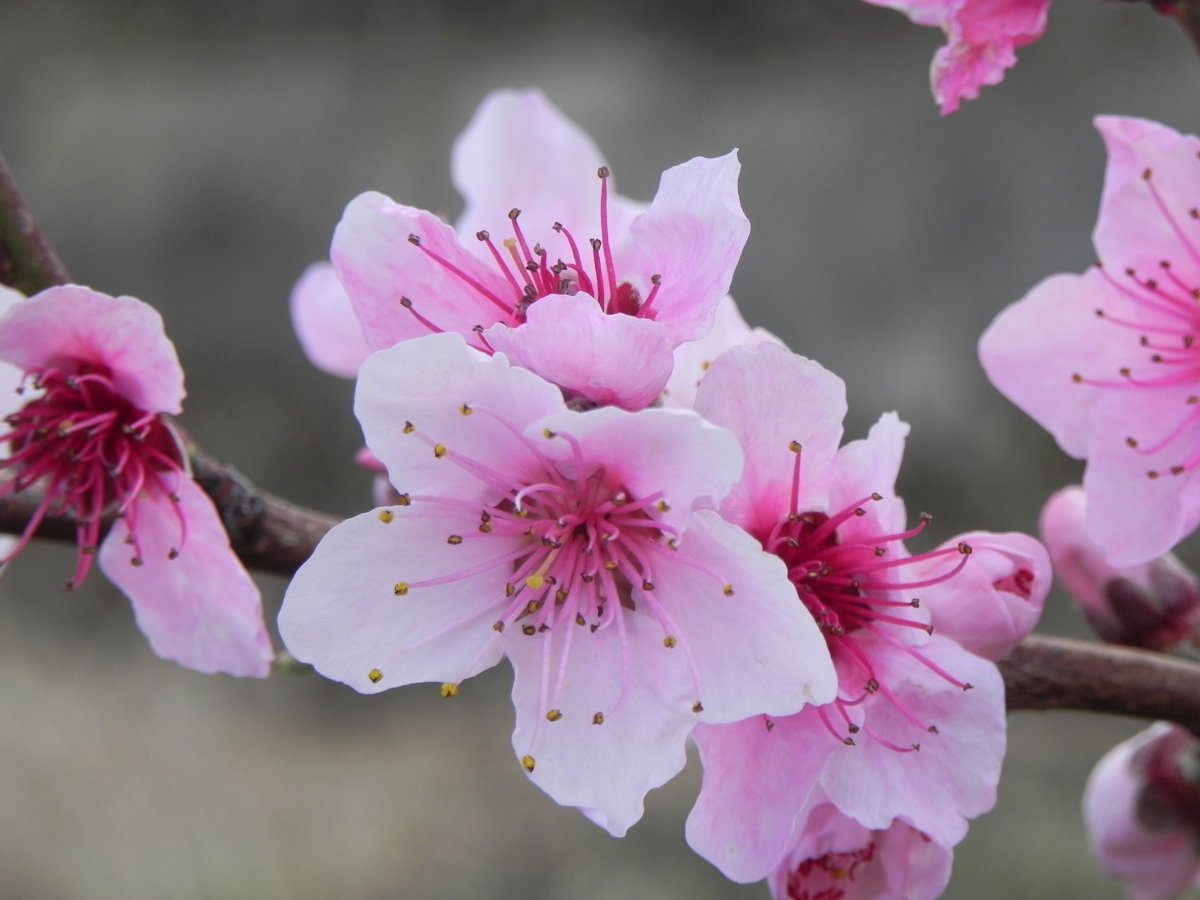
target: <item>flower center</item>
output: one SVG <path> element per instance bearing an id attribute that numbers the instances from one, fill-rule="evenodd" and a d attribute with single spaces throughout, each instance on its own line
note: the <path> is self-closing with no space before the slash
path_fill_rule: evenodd
<path id="1" fill-rule="evenodd" d="M 655 315 L 654 303 L 661 283 L 660 275 L 651 275 L 649 293 L 643 298 L 637 287 L 618 278 L 610 240 L 607 183 L 610 173 L 606 166 L 596 171 L 600 181 L 600 235 L 586 241 L 591 254 L 585 255 L 571 230 L 559 221 L 552 224 L 561 255 L 553 256 L 541 242 L 530 244 L 519 222 L 521 210 L 513 207 L 508 214 L 512 236 L 503 239 L 498 247 L 487 230 L 478 231 L 475 237 L 487 247 L 496 268 L 507 284 L 509 291 L 500 294 L 424 244 L 419 235 L 410 234 L 408 240 L 435 263 L 448 271 L 497 309 L 504 324 L 515 326 L 525 322 L 529 305 L 546 296 L 586 294 L 593 298 L 604 312 L 653 319 Z M 416 311 L 411 300 L 402 297 L 401 303 L 431 332 L 443 331 L 434 322 Z"/>
<path id="2" fill-rule="evenodd" d="M 1136 813 L 1140 822 L 1151 831 L 1185 831 L 1195 840 L 1200 839 L 1200 742 L 1183 729 L 1176 727 L 1139 749 L 1130 764 L 1135 771 L 1140 773 L 1143 784 L 1136 799 Z"/>
<path id="3" fill-rule="evenodd" d="M 1194 233 L 1200 225 L 1200 208 L 1189 208 L 1185 218 L 1173 213 L 1155 184 L 1153 170 L 1147 167 L 1141 176 L 1156 209 L 1186 250 L 1187 260 L 1160 259 L 1156 272 L 1150 275 L 1128 266 L 1119 275 L 1098 261 L 1097 268 L 1105 280 L 1124 300 L 1128 311 L 1115 313 L 1101 307 L 1093 310 L 1097 317 L 1129 334 L 1130 354 L 1114 375 L 1095 376 L 1073 373 L 1072 382 L 1110 389 L 1146 389 L 1179 387 L 1200 382 L 1200 348 L 1195 347 L 1200 329 L 1200 286 L 1179 274 L 1180 268 L 1196 272 L 1200 266 L 1200 236 Z M 1155 455 L 1174 445 L 1179 447 L 1177 460 L 1163 469 L 1147 469 L 1146 476 L 1153 481 L 1164 475 L 1177 476 L 1200 466 L 1200 448 L 1194 440 L 1183 440 L 1200 422 L 1200 395 L 1186 395 L 1177 419 L 1156 436 L 1130 435 L 1124 440 L 1128 447 L 1145 457 Z"/>
<path id="4" fill-rule="evenodd" d="M 136 498 L 143 489 L 161 489 L 173 495 L 174 491 L 163 479 L 185 477 L 183 455 L 172 433 L 157 414 L 140 410 L 119 393 L 107 368 L 84 364 L 70 372 L 55 368 L 28 370 L 18 394 L 30 388 L 40 393 L 5 420 L 9 430 L 0 439 L 9 442 L 10 455 L 0 463 L 9 475 L 0 491 L 10 495 L 40 483 L 45 494 L 6 563 L 26 546 L 46 515 L 67 515 L 76 521 L 78 554 L 75 572 L 66 587 L 76 588 L 90 569 L 106 512 L 125 517 L 134 546 L 134 564 L 142 562 L 136 535 Z"/>
<path id="5" fill-rule="evenodd" d="M 841 900 L 858 879 L 860 867 L 868 866 L 874 861 L 876 850 L 875 842 L 871 841 L 864 847 L 851 851 L 839 853 L 828 853 L 820 857 L 806 859 L 788 873 L 786 888 L 788 900 Z"/>

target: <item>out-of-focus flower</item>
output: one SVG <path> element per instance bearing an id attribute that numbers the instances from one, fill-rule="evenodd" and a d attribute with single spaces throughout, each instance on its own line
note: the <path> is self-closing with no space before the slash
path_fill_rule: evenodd
<path id="1" fill-rule="evenodd" d="M 941 895 L 950 878 L 954 853 L 899 820 L 884 829 L 870 830 L 841 814 L 834 805 L 822 801 L 819 796 L 810 805 L 812 810 L 793 836 L 784 860 L 769 876 L 768 885 L 774 900 L 931 900 Z"/>
<path id="2" fill-rule="evenodd" d="M 943 116 L 955 112 L 961 99 L 976 99 L 982 86 L 999 84 L 1008 69 L 1015 65 L 1017 49 L 1038 39 L 1044 31 L 1050 0 L 866 0 L 871 4 L 900 10 L 916 24 L 942 28 L 948 42 L 935 53 L 930 74 L 933 94 Z"/>
<path id="3" fill-rule="evenodd" d="M 350 203 L 334 235 L 331 257 L 372 350 L 388 348 L 401 341 L 438 332 L 458 333 L 484 352 L 498 351 L 588 403 L 638 409 L 658 398 L 672 370 L 672 348 L 708 332 L 718 303 L 726 293 L 750 228 L 738 200 L 736 152 L 717 159 L 697 158 L 664 172 L 655 200 L 646 208 L 611 193 L 609 171 L 593 142 L 537 91 L 490 94 L 454 148 L 452 174 L 468 205 L 454 230 L 430 212 L 398 204 L 379 193 L 365 193 Z"/>
<path id="4" fill-rule="evenodd" d="M 996 388 L 1053 434 L 1065 453 L 1088 461 L 1084 477 L 1089 532 L 1114 567 L 1131 567 L 1165 554 L 1200 522 L 1200 308 L 1200 141 L 1149 121 L 1102 116 L 1095 121 L 1107 145 L 1109 157 L 1099 218 L 1093 237 L 1100 262 L 1084 275 L 1057 275 L 1036 286 L 1025 298 L 1004 310 L 981 338 L 979 352 L 983 366 Z"/>
<path id="5" fill-rule="evenodd" d="M 403 343 L 369 357 L 360 371 L 355 407 L 369 446 L 386 467 L 399 494 L 398 503 L 346 521 L 329 532 L 288 588 L 280 618 L 281 633 L 294 656 L 365 693 L 417 682 L 439 682 L 444 696 L 457 694 L 460 682 L 508 657 L 514 668 L 515 751 L 531 778 L 560 803 L 577 807 L 612 834 L 621 835 L 641 816 L 644 795 L 683 767 L 685 738 L 699 722 L 733 722 L 758 713 L 787 714 L 832 697 L 836 677 L 811 613 L 798 603 L 782 563 L 711 509 L 742 474 L 742 454 L 733 435 L 688 411 L 653 409 L 632 413 L 611 407 L 582 412 L 568 410 L 559 389 L 532 373 L 471 349 L 459 335 L 436 335 Z"/>
<path id="6" fill-rule="evenodd" d="M 1170 900 L 1181 895 L 1190 886 L 1200 888 L 1200 742 L 1183 728 L 1167 723 L 1160 723 L 1113 748 L 1093 769 L 1083 796 L 1083 809 L 1091 850 L 1105 873 L 1126 883 L 1130 900 Z"/>
<path id="7" fill-rule="evenodd" d="M 1194 574 L 1171 554 L 1132 567 L 1120 568 L 1108 564 L 1103 550 L 1092 541 L 1086 530 L 1087 497 L 1081 487 L 1069 486 L 1052 495 L 1042 510 L 1040 525 L 1041 536 L 1050 553 L 1056 575 L 1096 632 L 1104 641 L 1160 651 L 1171 650 L 1186 641 L 1195 642 L 1200 624 L 1200 587 Z"/>
<path id="8" fill-rule="evenodd" d="M 235 556 L 212 501 L 191 479 L 187 458 L 166 416 L 179 414 L 184 393 L 182 369 L 157 311 L 132 297 L 111 297 L 80 286 L 53 287 L 27 300 L 9 302 L 0 322 L 0 359 L 23 371 L 20 405 L 5 417 L 8 454 L 0 463 L 0 493 L 9 494 L 37 486 L 44 496 L 10 558 L 26 545 L 45 516 L 67 516 L 76 522 L 78 556 L 68 588 L 79 585 L 97 557 L 102 571 L 131 599 L 138 624 L 157 654 L 199 671 L 265 677 L 274 654 L 263 623 L 259 592 Z M 108 536 L 99 539 L 106 518 L 114 517 Z"/>
<path id="9" fill-rule="evenodd" d="M 718 508 L 723 516 L 742 527 L 787 565 L 797 599 L 815 615 L 837 667 L 839 690 L 835 701 L 788 717 L 763 716 L 726 726 L 698 726 L 695 736 L 704 768 L 703 786 L 686 828 L 690 845 L 736 881 L 762 879 L 779 864 L 792 836 L 813 808 L 815 788 L 844 815 L 871 831 L 888 829 L 898 818 L 948 848 L 964 837 L 968 820 L 992 807 L 1005 745 L 1003 686 L 994 663 L 963 648 L 961 641 L 1002 654 L 1031 627 L 1049 586 L 1049 566 L 1044 549 L 1028 536 L 978 534 L 913 557 L 903 544 L 924 530 L 928 516 L 911 529 L 894 487 L 907 428 L 894 414 L 884 415 L 865 439 L 839 448 L 845 406 L 843 382 L 820 366 L 771 344 L 752 349 L 736 347 L 714 361 L 700 386 L 695 407 L 706 419 L 735 432 L 746 454 L 746 473 Z M 975 553 L 987 555 L 987 564 L 976 569 Z"/>
<path id="10" fill-rule="evenodd" d="M 367 344 L 350 302 L 331 263 L 313 263 L 304 273 L 293 288 L 290 300 L 290 309 L 293 325 L 305 354 L 313 365 L 325 372 L 344 378 L 354 378 L 371 349 Z"/>

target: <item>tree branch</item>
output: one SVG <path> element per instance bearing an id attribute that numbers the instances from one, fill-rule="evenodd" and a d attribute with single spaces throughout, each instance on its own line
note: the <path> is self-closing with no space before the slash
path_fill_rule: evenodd
<path id="1" fill-rule="evenodd" d="M 69 278 L 65 269 L 29 211 L 4 158 L 0 154 L 0 283 L 10 286 L 29 296 L 54 285 L 67 283 Z"/>

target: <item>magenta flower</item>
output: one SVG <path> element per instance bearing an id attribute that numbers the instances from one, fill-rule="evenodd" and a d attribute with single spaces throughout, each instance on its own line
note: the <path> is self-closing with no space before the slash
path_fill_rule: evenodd
<path id="1" fill-rule="evenodd" d="M 696 409 L 708 420 L 735 432 L 747 456 L 746 473 L 721 504 L 721 515 L 742 527 L 787 565 L 797 600 L 812 612 L 826 640 L 838 674 L 838 698 L 788 717 L 760 716 L 728 726 L 698 726 L 695 735 L 704 768 L 703 788 L 687 823 L 688 843 L 735 881 L 754 881 L 774 870 L 820 795 L 869 831 L 886 830 L 898 818 L 947 848 L 963 838 L 968 820 L 992 807 L 1005 743 L 1003 687 L 995 665 L 961 646 L 960 641 L 1002 653 L 1033 624 L 1022 605 L 1039 612 L 1050 580 L 1044 549 L 1027 536 L 979 534 L 913 557 L 903 543 L 924 530 L 927 516 L 910 529 L 894 487 L 907 428 L 893 414 L 885 415 L 864 439 L 839 448 L 845 406 L 843 382 L 820 366 L 773 345 L 732 349 L 712 363 L 698 391 Z"/>
<path id="2" fill-rule="evenodd" d="M 484 352 L 502 351 L 514 362 L 594 404 L 641 408 L 655 401 L 672 371 L 672 348 L 709 330 L 718 301 L 725 295 L 750 228 L 738 201 L 736 152 L 718 159 L 694 159 L 665 172 L 653 203 L 645 209 L 611 192 L 609 171 L 592 141 L 536 91 L 490 94 L 455 146 L 451 171 L 468 204 L 455 230 L 430 212 L 401 205 L 378 193 L 365 193 L 350 203 L 334 236 L 331 257 L 372 349 L 383 349 L 407 339 L 440 332 L 458 333 Z"/>
<path id="3" fill-rule="evenodd" d="M 157 654 L 199 671 L 266 677 L 274 654 L 262 620 L 259 592 L 235 556 L 213 504 L 191 478 L 186 456 L 166 416 L 179 414 L 184 393 L 182 370 L 157 311 L 132 297 L 111 297 L 77 285 L 52 288 L 30 299 L 10 303 L 0 322 L 0 359 L 23 370 L 22 404 L 5 417 L 9 454 L 0 464 L 4 472 L 0 493 L 6 495 L 39 485 L 45 495 L 7 561 L 24 548 L 45 516 L 67 515 L 76 522 L 78 555 L 68 589 L 80 584 L 98 555 L 100 568 L 131 599 L 138 624 Z M 116 516 L 107 536 L 101 541 L 103 522 L 109 514 Z"/>
<path id="4" fill-rule="evenodd" d="M 1160 722 L 1115 747 L 1097 764 L 1088 781 L 1082 802 L 1091 850 L 1105 873 L 1126 883 L 1130 900 L 1170 900 L 1183 894 L 1190 887 L 1200 888 L 1200 778 L 1200 743 L 1182 727 Z"/>
<path id="5" fill-rule="evenodd" d="M 1102 116 L 1095 121 L 1108 147 L 1109 159 L 1100 211 L 1094 237 L 1099 263 L 1083 275 L 1057 275 L 1036 286 L 1024 299 L 1004 310 L 981 338 L 979 352 L 984 369 L 1001 392 L 1052 433 L 1066 454 L 1088 460 L 1084 480 L 1089 530 L 1114 567 L 1131 567 L 1164 554 L 1200 523 L 1200 351 L 1194 346 L 1200 327 L 1200 225 L 1200 141 L 1148 121 Z"/>
<path id="6" fill-rule="evenodd" d="M 841 814 L 834 805 L 817 800 L 802 826 L 797 829 L 783 862 L 769 875 L 768 884 L 774 900 L 929 900 L 941 896 L 950 878 L 954 853 L 899 820 L 885 829 L 869 830 Z"/>
<path id="7" fill-rule="evenodd" d="M 569 412 L 558 388 L 498 355 L 487 357 L 453 334 L 408 341 L 368 357 L 360 372 L 355 406 L 369 447 L 388 468 L 400 502 L 351 519 L 331 530 L 288 588 L 280 617 L 281 633 L 292 654 L 364 693 L 417 682 L 440 682 L 443 696 L 455 695 L 462 681 L 508 657 L 514 666 L 515 752 L 532 779 L 560 803 L 576 806 L 612 834 L 621 835 L 641 816 L 643 796 L 684 766 L 684 741 L 697 723 L 735 721 L 757 713 L 788 714 L 831 697 L 835 683 L 830 659 L 811 616 L 796 600 L 781 562 L 711 510 L 741 474 L 742 454 L 733 435 L 686 411 L 653 409 L 632 413 L 611 407 Z"/>
<path id="8" fill-rule="evenodd" d="M 999 84 L 1008 69 L 1016 64 L 1015 50 L 1038 39 L 1044 31 L 1050 0 L 866 0 L 871 4 L 900 10 L 916 24 L 942 28 L 948 42 L 936 52 L 930 72 L 932 92 L 943 116 L 957 111 L 961 99 L 976 100 L 982 86 Z"/>

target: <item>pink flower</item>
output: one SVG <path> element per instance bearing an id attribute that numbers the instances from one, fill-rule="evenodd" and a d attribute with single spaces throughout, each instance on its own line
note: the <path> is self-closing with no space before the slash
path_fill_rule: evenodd
<path id="1" fill-rule="evenodd" d="M 948 847 L 964 837 L 968 819 L 992 807 L 1005 743 L 1003 688 L 996 666 L 959 644 L 966 640 L 1002 653 L 1034 623 L 1022 606 L 1039 612 L 1050 580 L 1044 550 L 1028 537 L 980 534 L 913 557 L 902 543 L 924 530 L 928 516 L 911 529 L 894 488 L 907 427 L 892 414 L 883 416 L 866 439 L 839 448 L 845 406 L 843 382 L 820 366 L 771 344 L 752 349 L 735 347 L 712 363 L 699 389 L 695 408 L 708 420 L 735 432 L 747 456 L 746 473 L 720 505 L 722 515 L 743 528 L 787 564 L 797 600 L 812 612 L 825 637 L 838 674 L 838 698 L 788 717 L 761 716 L 728 726 L 699 726 L 695 734 L 705 772 L 702 790 L 686 826 L 690 845 L 736 881 L 754 881 L 773 871 L 820 795 L 868 831 L 886 830 L 897 818 Z"/>
<path id="2" fill-rule="evenodd" d="M 738 200 L 736 152 L 718 159 L 697 158 L 665 172 L 653 203 L 645 209 L 610 192 L 609 170 L 591 140 L 536 91 L 492 93 L 454 147 L 453 177 L 468 203 L 455 230 L 429 212 L 398 204 L 378 193 L 365 193 L 350 203 L 335 233 L 331 256 L 371 349 L 385 349 L 400 341 L 438 332 L 458 333 L 482 351 L 502 351 L 513 361 L 589 402 L 641 409 L 658 398 L 672 370 L 672 347 L 707 333 L 718 302 L 726 294 L 749 229 Z"/>
<path id="3" fill-rule="evenodd" d="M 386 466 L 399 494 L 399 503 L 351 519 L 332 530 L 289 586 L 279 619 L 289 650 L 327 676 L 367 693 L 416 682 L 441 682 L 443 696 L 453 696 L 462 681 L 508 657 L 514 666 L 515 752 L 532 779 L 560 803 L 579 807 L 602 827 L 619 836 L 641 816 L 644 793 L 673 776 L 684 764 L 684 741 L 697 723 L 734 721 L 756 713 L 788 714 L 831 697 L 835 681 L 828 653 L 808 612 L 797 602 L 781 562 L 710 510 L 741 474 L 742 454 L 733 436 L 687 411 L 652 409 L 631 413 L 610 406 L 581 413 L 568 410 L 559 389 L 532 373 L 471 349 L 458 335 L 438 335 L 405 342 L 369 357 L 360 371 L 355 408 L 370 448 Z"/>
<path id="4" fill-rule="evenodd" d="M 774 900 L 931 900 L 942 895 L 950 877 L 954 853 L 902 822 L 896 821 L 885 829 L 869 830 L 841 814 L 835 806 L 817 799 L 804 823 L 794 835 L 784 860 L 770 875 L 768 885 Z"/>
<path id="5" fill-rule="evenodd" d="M 325 372 L 344 378 L 354 378 L 363 361 L 371 351 L 364 338 L 360 324 L 331 264 L 315 262 L 305 271 L 292 290 L 290 308 L 293 325 L 305 354 L 313 365 Z"/>
<path id="6" fill-rule="evenodd" d="M 1189 640 L 1196 642 L 1200 620 L 1200 589 L 1195 575 L 1170 553 L 1134 567 L 1118 568 L 1108 563 L 1102 550 L 1090 539 L 1086 529 L 1087 499 L 1082 487 L 1073 486 L 1060 490 L 1048 500 L 1041 514 L 1040 531 L 1053 560 L 1055 572 L 1070 596 L 1083 612 L 1097 634 L 1105 641 L 1166 652 Z"/>
<path id="7" fill-rule="evenodd" d="M 179 414 L 184 393 L 182 370 L 157 311 L 132 297 L 111 297 L 77 285 L 52 288 L 26 301 L 11 302 L 0 321 L 0 359 L 23 370 L 22 404 L 5 418 L 10 455 L 0 463 L 5 471 L 2 495 L 39 485 L 45 496 L 9 559 L 27 544 L 45 515 L 66 515 L 76 521 L 78 556 L 68 589 L 82 582 L 98 553 L 100 568 L 131 600 L 138 623 L 158 655 L 199 671 L 266 677 L 274 654 L 262 620 L 259 592 L 231 550 L 229 540 L 211 501 L 190 477 L 186 456 L 166 416 Z M 100 540 L 103 521 L 108 514 L 116 516 L 106 538 Z"/>
<path id="8" fill-rule="evenodd" d="M 1168 900 L 1181 895 L 1189 886 L 1200 887 L 1200 856 L 1197 852 L 1200 830 L 1200 743 L 1182 727 L 1161 722 L 1113 748 L 1097 765 L 1089 778 L 1082 802 L 1092 852 L 1107 875 L 1125 881 L 1131 900 Z"/>
<path id="9" fill-rule="evenodd" d="M 1044 32 L 1050 0 L 866 0 L 874 5 L 888 7 L 901 11 L 917 24 L 942 28 L 948 42 L 936 52 L 931 69 L 931 88 L 943 116 L 955 112 L 961 99 L 976 99 L 982 86 L 999 84 L 1006 71 L 1016 64 L 1016 49 L 1037 40 Z"/>
<path id="10" fill-rule="evenodd" d="M 1200 141 L 1149 121 L 1102 116 L 1095 121 L 1108 146 L 1109 159 L 1095 240 L 1099 263 L 1083 275 L 1057 275 L 1036 286 L 1024 299 L 1004 310 L 980 340 L 980 361 L 997 388 L 1054 435 L 1065 453 L 1088 461 L 1084 477 L 1089 531 L 1114 567 L 1132 567 L 1164 554 L 1200 522 L 1200 347 L 1194 346 L 1200 329 L 1200 309 L 1195 300 L 1200 287 Z"/>

